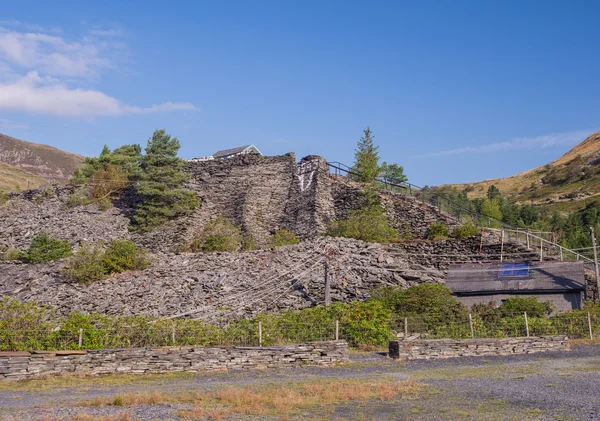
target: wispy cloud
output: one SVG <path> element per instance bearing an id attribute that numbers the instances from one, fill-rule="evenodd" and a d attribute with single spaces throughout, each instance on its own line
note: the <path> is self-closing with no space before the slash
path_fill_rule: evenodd
<path id="1" fill-rule="evenodd" d="M 185 110 L 192 111 L 196 110 L 193 104 L 186 102 L 178 103 L 168 102 L 147 107 L 131 106 L 123 103 L 117 99 L 97 90 L 72 89 L 52 79 L 48 80 L 39 76 L 36 72 L 30 72 L 27 76 L 13 83 L 5 84 L 0 84 L 0 110 L 13 111 L 22 111 L 60 116 L 115 116 L 127 114 L 143 114 L 165 112 L 177 110 Z"/>
<path id="2" fill-rule="evenodd" d="M 43 28 L 24 24 L 18 21 L 4 21 L 4 26 L 0 26 L 0 111 L 20 111 L 61 116 L 115 116 L 129 114 L 157 113 L 181 110 L 192 111 L 196 110 L 193 104 L 186 102 L 167 102 L 146 106 L 125 104 L 116 98 L 96 89 L 89 88 L 90 81 L 96 81 L 101 74 L 118 67 L 115 58 L 122 54 L 126 47 L 122 39 L 123 33 L 122 29 L 94 27 L 86 31 L 85 35 L 78 38 L 68 37 L 56 33 L 44 32 Z"/>
<path id="3" fill-rule="evenodd" d="M 10 129 L 29 129 L 29 126 L 25 125 L 25 124 L 10 120 L 2 118 L 0 118 L 0 129 L 5 129 L 3 130 Z"/>
<path id="4" fill-rule="evenodd" d="M 435 157 L 439 157 L 470 154 L 480 154 L 531 149 L 546 149 L 559 146 L 574 146 L 579 143 L 593 132 L 593 130 L 581 130 L 576 131 L 543 135 L 534 137 L 524 137 L 496 143 L 484 144 L 477 146 L 468 146 L 457 148 L 438 151 L 415 156 L 415 158 Z"/>

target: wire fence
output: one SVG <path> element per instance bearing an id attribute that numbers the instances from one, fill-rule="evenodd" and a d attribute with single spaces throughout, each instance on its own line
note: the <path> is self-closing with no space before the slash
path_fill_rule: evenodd
<path id="1" fill-rule="evenodd" d="M 353 322 L 330 321 L 319 323 L 265 323 L 250 320 L 241 325 L 192 327 L 186 326 L 133 326 L 114 328 L 98 328 L 94 327 L 45 330 L 0 330 L 0 351 L 45 350 L 62 350 L 157 347 L 166 346 L 273 346 L 321 341 L 344 340 L 354 347 L 365 345 L 380 347 L 386 346 L 388 341 L 394 339 L 448 339 L 493 338 L 562 335 L 575 339 L 589 339 L 600 338 L 600 318 L 598 314 L 581 311 L 574 311 L 550 317 L 531 317 L 525 313 L 500 316 L 496 314 L 458 316 L 447 319 L 435 314 L 413 315 L 395 315 L 389 323 L 376 324 L 369 321 Z"/>
<path id="2" fill-rule="evenodd" d="M 526 312 L 507 315 L 501 315 L 497 314 L 457 316 L 450 321 L 441 319 L 435 315 L 412 315 L 403 317 L 399 316 L 394 319 L 393 330 L 401 337 L 417 337 L 423 339 L 457 339 L 480 338 L 497 338 L 558 335 L 566 336 L 570 339 L 589 339 L 600 338 L 600 315 L 583 311 L 573 311 L 549 317 L 529 317 Z"/>

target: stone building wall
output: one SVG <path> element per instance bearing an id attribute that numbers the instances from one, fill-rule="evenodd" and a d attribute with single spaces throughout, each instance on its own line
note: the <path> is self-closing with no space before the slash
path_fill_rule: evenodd
<path id="1" fill-rule="evenodd" d="M 490 338 L 485 338 L 458 340 L 445 339 L 433 340 L 403 341 L 391 341 L 389 347 L 390 357 L 405 360 L 450 358 L 468 356 L 496 356 L 533 353 L 564 350 L 569 350 L 568 338 L 564 336 L 549 336 L 547 337 L 526 337 L 494 339 Z"/>
<path id="2" fill-rule="evenodd" d="M 85 351 L 0 352 L 0 380 L 21 380 L 44 376 L 51 376 L 68 374 L 85 375 L 101 375 L 123 373 L 136 374 L 178 372 L 198 372 L 220 370 L 240 370 L 278 368 L 308 365 L 331 365 L 348 361 L 348 344 L 343 341 L 332 341 L 273 347 L 175 347 L 110 349 Z"/>

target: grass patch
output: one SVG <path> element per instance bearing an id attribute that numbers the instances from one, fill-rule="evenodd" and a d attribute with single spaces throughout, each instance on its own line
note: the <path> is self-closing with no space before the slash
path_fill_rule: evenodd
<path id="1" fill-rule="evenodd" d="M 133 392 L 102 398 L 78 402 L 77 406 L 126 406 L 172 404 L 191 404 L 195 407 L 179 411 L 178 416 L 186 420 L 198 419 L 200 415 L 210 414 L 223 416 L 231 414 L 258 415 L 279 415 L 285 419 L 290 412 L 308 408 L 329 406 L 338 403 L 373 400 L 386 401 L 401 399 L 411 400 L 418 399 L 424 390 L 424 386 L 412 380 L 397 381 L 386 379 L 354 379 L 350 380 L 332 380 L 290 383 L 275 385 L 230 386 L 223 389 L 193 392 L 163 393 L 141 393 Z"/>

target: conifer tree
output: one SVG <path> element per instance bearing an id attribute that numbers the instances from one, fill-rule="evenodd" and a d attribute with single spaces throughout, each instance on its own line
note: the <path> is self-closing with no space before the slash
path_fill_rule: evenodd
<path id="1" fill-rule="evenodd" d="M 353 170 L 359 174 L 359 181 L 370 183 L 374 181 L 379 174 L 381 170 L 379 163 L 378 146 L 374 145 L 372 132 L 368 126 L 363 132 L 364 134 L 359 141 L 355 153 L 355 161 Z"/>
<path id="2" fill-rule="evenodd" d="M 198 199 L 193 191 L 183 188 L 183 184 L 190 178 L 183 170 L 183 160 L 177 156 L 180 144 L 177 138 L 173 138 L 162 129 L 155 131 L 153 135 L 149 140 L 140 164 L 141 169 L 140 180 L 137 184 L 136 191 L 142 200 L 135 212 L 133 229 L 140 231 L 148 231 L 160 225 L 169 219 L 190 213 L 198 204 Z"/>

